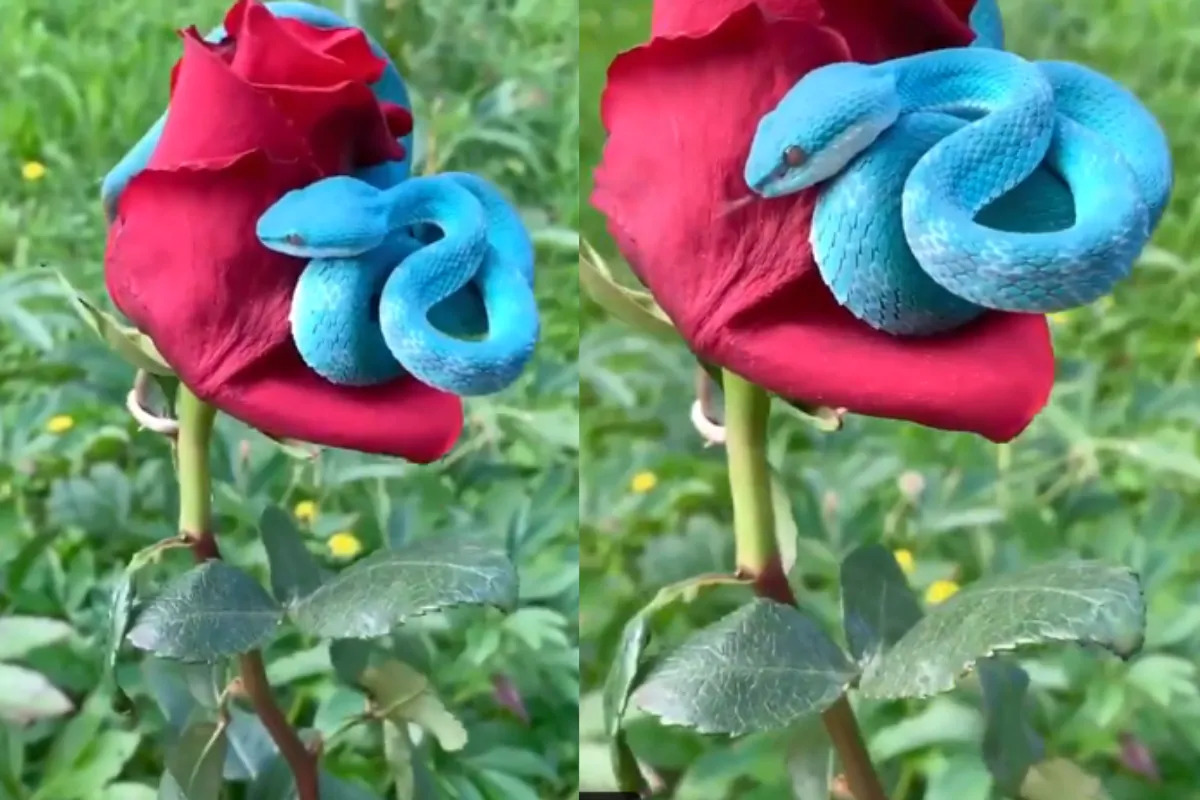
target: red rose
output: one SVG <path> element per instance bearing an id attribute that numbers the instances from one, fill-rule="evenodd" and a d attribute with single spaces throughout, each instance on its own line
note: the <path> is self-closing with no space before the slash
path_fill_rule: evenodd
<path id="1" fill-rule="evenodd" d="M 954 430 L 974 431 L 999 442 L 1016 436 L 1045 404 L 1053 383 L 1053 352 L 1043 316 L 990 313 L 960 330 L 933 338 L 898 338 L 872 330 L 838 305 L 819 277 L 809 243 L 814 192 L 728 209 L 730 201 L 749 194 L 741 180 L 756 121 L 805 73 L 834 61 L 876 62 L 929 49 L 967 45 L 974 36 L 964 22 L 974 2 L 961 0 L 657 0 L 651 42 L 618 56 L 610 68 L 601 110 L 608 137 L 593 196 L 623 254 L 700 358 L 728 368 L 784 398 Z"/>
<path id="2" fill-rule="evenodd" d="M 462 428 L 461 400 L 407 377 L 375 387 L 344 387 L 327 382 L 304 365 L 292 341 L 288 319 L 292 294 L 305 261 L 267 251 L 254 235 L 257 218 L 285 193 L 329 176 L 404 156 L 396 138 L 411 131 L 411 118 L 405 109 L 381 107 L 368 86 L 385 70 L 358 29 L 320 29 L 295 20 L 276 18 L 260 3 L 240 0 L 224 19 L 229 38 L 221 46 L 205 43 L 194 28 L 182 32 L 184 52 L 172 75 L 170 109 L 163 135 L 146 170 L 134 177 L 119 199 L 117 218 L 110 227 L 105 265 L 107 288 L 117 307 L 154 342 L 181 379 L 200 398 L 270 435 L 429 462 L 451 449 Z"/>

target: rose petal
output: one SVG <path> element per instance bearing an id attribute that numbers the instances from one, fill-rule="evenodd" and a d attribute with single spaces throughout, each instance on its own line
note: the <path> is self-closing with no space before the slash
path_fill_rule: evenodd
<path id="1" fill-rule="evenodd" d="M 392 138 L 398 138 L 412 132 L 413 118 L 410 110 L 402 106 L 389 102 L 384 101 L 380 103 L 386 124 Z"/>
<path id="2" fill-rule="evenodd" d="M 238 46 L 231 65 L 235 74 L 269 95 L 271 102 L 297 129 L 308 132 L 307 143 L 312 153 L 317 154 L 322 175 L 342 174 L 362 165 L 404 158 L 404 150 L 394 139 L 409 132 L 384 137 L 389 127 L 369 86 L 382 76 L 387 63 L 373 54 L 365 34 L 356 29 L 319 29 L 297 20 L 277 17 L 260 4 L 243 2 L 236 4 L 226 17 L 225 27 Z"/>
<path id="3" fill-rule="evenodd" d="M 745 291 L 743 280 L 759 284 L 758 295 L 814 267 L 808 237 L 812 193 L 729 209 L 749 195 L 741 174 L 756 122 L 805 72 L 845 56 L 840 40 L 825 28 L 792 21 L 768 23 L 755 5 L 735 13 L 713 33 L 701 38 L 658 39 L 619 56 L 610 68 L 600 113 L 609 135 L 595 178 L 594 205 L 607 215 L 611 231 L 633 267 L 689 341 L 700 335 L 700 328 L 729 291 Z"/>
<path id="4" fill-rule="evenodd" d="M 108 290 L 118 307 L 142 330 L 148 333 L 184 382 L 203 399 L 268 434 L 368 452 L 395 454 L 422 463 L 441 457 L 456 441 L 462 426 L 461 400 L 408 378 L 372 388 L 341 387 L 322 380 L 302 363 L 292 340 L 288 320 L 291 295 L 304 262 L 267 251 L 259 245 L 253 231 L 257 217 L 288 188 L 301 184 L 301 165 L 282 165 L 255 151 L 218 170 L 145 171 L 131 181 L 122 198 L 122 217 L 112 226 L 106 258 Z"/>
<path id="5" fill-rule="evenodd" d="M 939 428 L 975 431 L 998 441 L 1014 437 L 1044 404 L 1053 381 L 1053 360 L 1046 323 L 1041 317 L 994 314 L 952 335 L 934 338 L 897 338 L 871 330 L 838 307 L 815 271 L 808 240 L 813 194 L 736 205 L 748 192 L 742 181 L 742 168 L 756 123 L 806 71 L 849 55 L 844 38 L 819 25 L 769 18 L 758 6 L 749 4 L 701 37 L 660 38 L 618 57 L 610 69 L 601 114 L 609 134 L 592 201 L 607 216 L 610 229 L 631 265 L 698 354 L 790 399 L 843 407 L 855 412 L 911 420 Z M 898 30 L 896 48 L 912 46 Z"/>
<path id="6" fill-rule="evenodd" d="M 182 166 L 201 166 L 207 163 L 225 163 L 252 149 L 265 147 L 273 158 L 282 161 L 292 161 L 307 157 L 310 149 L 299 131 L 257 90 L 233 74 L 217 49 L 205 44 L 195 28 L 182 31 L 183 55 L 176 66 L 172 99 L 162 136 L 148 164 L 149 169 L 166 169 Z M 221 123 L 214 123 L 218 108 Z"/>
<path id="7" fill-rule="evenodd" d="M 301 86 L 313 89 L 331 88 L 346 82 L 373 83 L 383 74 L 387 64 L 372 53 L 365 35 L 358 29 L 320 29 L 296 19 L 277 17 L 261 4 L 241 0 L 228 11 L 224 25 L 228 35 L 237 45 L 232 64 L 235 73 L 260 86 Z"/>
<path id="8" fill-rule="evenodd" d="M 770 18 L 784 18 L 827 25 L 846 37 L 855 61 L 873 62 L 930 49 L 966 45 L 973 39 L 973 34 L 964 26 L 975 0 L 815 0 L 708 0 L 702 3 L 691 0 L 655 0 L 650 31 L 654 37 L 703 34 L 712 31 L 728 18 L 751 5 L 756 5 Z"/>
<path id="9" fill-rule="evenodd" d="M 753 5 L 759 6 L 768 16 L 793 19 L 816 24 L 820 22 L 823 14 L 822 0 L 705 0 L 701 3 L 694 0 L 655 0 L 652 13 L 651 32 L 654 37 L 703 34 L 713 30 L 730 17 Z"/>
<path id="10" fill-rule="evenodd" d="M 1054 382 L 1055 364 L 1048 327 L 1042 315 L 992 313 L 951 334 L 928 338 L 895 338 L 865 326 L 837 304 L 814 272 L 736 311 L 698 353 L 781 396 L 873 416 L 908 420 L 939 429 L 976 432 L 996 442 L 1008 441 L 1022 431 L 1047 402 Z"/>
<path id="11" fill-rule="evenodd" d="M 974 38 L 974 34 L 965 23 L 965 19 L 940 0 L 834 0 L 822 0 L 826 12 L 824 22 L 844 36 L 854 61 L 873 63 L 935 49 L 967 46 Z"/>

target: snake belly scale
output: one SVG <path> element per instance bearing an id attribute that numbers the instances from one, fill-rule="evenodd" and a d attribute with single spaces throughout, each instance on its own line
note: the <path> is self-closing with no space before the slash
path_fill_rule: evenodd
<path id="1" fill-rule="evenodd" d="M 1169 147 L 1160 126 L 1134 95 L 1114 81 L 1081 65 L 1065 62 L 1031 62 L 1002 50 L 1003 32 L 995 0 L 980 0 L 969 20 L 978 37 L 973 47 L 933 51 L 876 64 L 840 63 L 825 66 L 803 77 L 759 123 L 745 167 L 745 181 L 756 194 L 770 198 L 818 187 L 810 238 L 819 273 L 839 303 L 869 325 L 892 335 L 932 335 L 962 326 L 989 310 L 1034 313 L 1055 312 L 1093 302 L 1127 276 L 1165 210 L 1173 182 Z"/>
<path id="2" fill-rule="evenodd" d="M 286 194 L 260 217 L 255 230 L 263 247 L 308 261 L 296 285 L 290 316 L 293 340 L 303 360 L 322 377 L 341 386 L 365 386 L 388 382 L 407 373 L 436 388 L 463 396 L 495 393 L 515 381 L 531 358 L 541 329 L 533 289 L 534 248 L 520 217 L 498 189 L 479 176 L 462 172 L 410 178 L 411 134 L 401 139 L 406 158 L 357 171 L 354 175 L 329 177 Z M 162 132 L 165 115 L 105 178 L 101 196 L 111 220 L 122 188 L 147 164 Z M 300 2 L 265 3 L 271 13 L 326 28 L 349 27 L 347 22 L 326 9 Z M 368 37 L 373 53 L 387 61 L 386 74 L 372 87 L 379 99 L 410 108 L 407 90 L 386 52 Z M 222 41 L 226 33 L 219 27 L 205 38 Z"/>

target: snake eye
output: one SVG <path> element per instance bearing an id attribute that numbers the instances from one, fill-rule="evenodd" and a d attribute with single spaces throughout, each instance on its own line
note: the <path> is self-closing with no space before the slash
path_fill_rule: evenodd
<path id="1" fill-rule="evenodd" d="M 782 164 L 791 169 L 797 168 L 804 164 L 806 157 L 804 150 L 797 146 L 793 145 L 788 147 L 783 151 L 782 158 Z"/>
<path id="2" fill-rule="evenodd" d="M 290 233 L 283 238 L 286 244 L 294 246 L 303 246 L 305 243 L 304 237 L 296 233 Z"/>

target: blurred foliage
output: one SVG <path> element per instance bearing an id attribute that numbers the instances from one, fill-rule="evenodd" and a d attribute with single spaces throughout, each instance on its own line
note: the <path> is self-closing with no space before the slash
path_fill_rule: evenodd
<path id="1" fill-rule="evenodd" d="M 773 418 L 770 454 L 792 506 L 799 535 L 791 581 L 805 607 L 835 627 L 839 560 L 857 545 L 876 540 L 899 552 L 912 587 L 936 602 L 960 584 L 1072 554 L 1126 564 L 1141 573 L 1149 608 L 1149 634 L 1143 651 L 1128 663 L 1078 648 L 1025 651 L 1019 662 L 1031 674 L 1031 719 L 1050 757 L 1068 757 L 1099 778 L 1114 800 L 1175 800 L 1200 796 L 1200 693 L 1196 676 L 1200 647 L 1200 364 L 1200 295 L 1194 254 L 1200 241 L 1200 209 L 1196 185 L 1200 156 L 1192 131 L 1200 121 L 1199 2 L 1002 0 L 1011 48 L 1027 56 L 1076 59 L 1126 82 L 1158 115 L 1172 141 L 1178 179 L 1170 211 L 1135 273 L 1111 298 L 1053 319 L 1059 378 L 1050 406 L 1024 435 L 1008 446 L 897 422 L 850 417 L 838 434 L 817 433 L 780 404 Z M 684 349 L 635 334 L 586 301 L 582 316 L 581 659 L 581 783 L 587 789 L 613 784 L 598 695 L 625 621 L 667 583 L 730 567 L 729 495 L 721 450 L 704 448 L 688 419 L 694 362 Z M 984 704 L 977 683 L 928 701 L 858 703 L 870 748 L 897 800 L 983 800 L 991 791 L 983 758 Z M 707 738 L 634 716 L 629 719 L 629 744 L 674 798 L 789 798 L 777 735 Z M 616 53 L 645 40 L 649 0 L 582 0 L 582 203 L 603 142 L 597 108 L 607 66 Z M 665 624 L 668 643 L 734 609 L 742 597 L 713 592 L 671 610 Z M 1082 798 L 1088 782 L 1063 760 L 1039 796 Z M 599 214 L 583 210 L 583 234 L 610 261 L 618 261 Z"/>
<path id="2" fill-rule="evenodd" d="M 485 174 L 514 195 L 537 241 L 543 339 L 536 362 L 518 384 L 500 395 L 468 402 L 468 429 L 450 457 L 428 468 L 328 449 L 311 461 L 294 458 L 268 439 L 227 418 L 220 418 L 213 453 L 218 533 L 227 560 L 265 579 L 266 554 L 255 533 L 263 508 L 276 503 L 296 517 L 308 546 L 329 569 L 395 543 L 457 533 L 482 537 L 509 549 L 521 573 L 520 607 L 509 616 L 477 609 L 455 610 L 414 619 L 386 644 L 420 670 L 468 731 L 467 748 L 450 754 L 416 728 L 418 761 L 429 768 L 417 785 L 436 786 L 436 797 L 495 800 L 575 797 L 577 749 L 577 287 L 574 264 L 578 222 L 576 12 L 555 0 L 446 3 L 435 0 L 363 1 L 365 25 L 393 52 L 415 98 L 418 169 L 465 169 Z M 193 23 L 205 31 L 221 20 L 225 0 L 15 0 L 0 17 L 0 68 L 6 79 L 0 114 L 0 588 L 0 614 L 65 620 L 75 632 L 8 655 L 64 692 L 75 711 L 27 725 L 0 723 L 0 797 L 4 800 L 138 800 L 151 797 L 180 713 L 208 700 L 194 670 L 122 650 L 116 677 L 127 698 L 103 681 L 109 595 L 133 553 L 174 531 L 177 501 L 169 449 L 159 436 L 139 431 L 122 407 L 133 373 L 75 318 L 49 265 L 94 298 L 101 298 L 105 229 L 98 201 L 99 179 L 162 111 L 179 42 L 174 30 Z M 293 724 L 329 733 L 362 708 L 363 695 L 335 679 L 328 648 L 290 630 L 267 651 L 268 673 Z M 329 771 L 384 795 L 392 780 L 383 753 L 395 754 L 396 728 L 355 727 L 328 743 L 323 763 Z M 187 554 L 173 550 L 143 571 L 147 592 L 188 568 Z M 8 701 L 17 686 L 4 680 L 0 693 Z"/>

